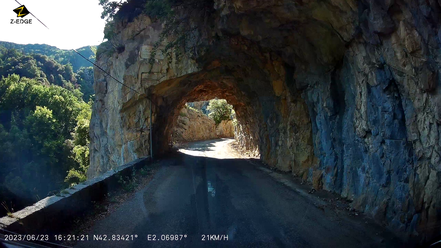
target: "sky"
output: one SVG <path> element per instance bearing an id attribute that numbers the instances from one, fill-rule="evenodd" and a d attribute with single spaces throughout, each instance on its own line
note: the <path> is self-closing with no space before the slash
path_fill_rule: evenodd
<path id="1" fill-rule="evenodd" d="M 105 22 L 101 17 L 102 7 L 98 4 L 100 0 L 17 0 L 20 4 L 25 5 L 27 9 L 45 24 L 49 29 L 45 27 L 29 14 L 22 19 L 32 19 L 32 24 L 11 24 L 11 19 L 20 19 L 13 10 L 21 6 L 14 0 L 0 0 L 0 41 L 4 41 L 22 44 L 46 44 L 55 46 L 61 49 L 75 49 L 90 45 L 99 45 L 103 40 L 103 33 Z"/>

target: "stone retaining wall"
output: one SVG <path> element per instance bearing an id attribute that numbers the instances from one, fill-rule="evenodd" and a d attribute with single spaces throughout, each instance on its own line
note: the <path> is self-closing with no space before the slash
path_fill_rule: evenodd
<path id="1" fill-rule="evenodd" d="M 133 169 L 139 169 L 151 161 L 147 157 L 138 159 L 109 171 L 93 179 L 87 181 L 65 190 L 59 195 L 47 197 L 32 205 L 14 213 L 10 216 L 0 217 L 0 228 L 20 234 L 48 234 L 52 235 L 59 234 L 66 228 L 66 223 L 68 223 L 81 214 L 92 210 L 94 206 L 93 202 L 98 202 L 106 197 L 108 193 L 120 188 L 118 181 L 118 176 L 130 176 Z"/>

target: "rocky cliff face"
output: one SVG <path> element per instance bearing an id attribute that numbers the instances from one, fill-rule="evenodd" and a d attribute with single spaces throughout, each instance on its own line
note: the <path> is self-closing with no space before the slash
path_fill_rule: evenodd
<path id="1" fill-rule="evenodd" d="M 215 122 L 210 118 L 201 112 L 196 111 L 186 107 L 184 107 L 180 112 L 175 126 L 174 126 L 172 134 L 172 141 L 179 143 L 222 138 L 234 138 L 234 129 L 232 121 L 224 121 L 216 126 Z"/>
<path id="2" fill-rule="evenodd" d="M 217 137 L 220 138 L 231 138 L 235 137 L 234 128 L 233 122 L 230 120 L 224 120 L 216 126 L 216 130 L 215 132 Z"/>
<path id="3" fill-rule="evenodd" d="M 208 114 L 211 112 L 206 108 L 208 108 L 209 102 L 210 101 L 197 101 L 199 102 L 195 102 L 187 103 L 187 105 L 191 107 L 201 111 L 204 114 L 208 116 Z"/>
<path id="4" fill-rule="evenodd" d="M 239 131 L 242 135 L 241 144 L 251 150 L 258 149 L 262 160 L 269 165 L 314 182 L 314 186 L 338 193 L 352 201 L 353 207 L 365 212 L 403 236 L 411 235 L 426 241 L 440 234 L 441 208 L 440 126 L 441 122 L 440 80 L 441 46 L 441 2 L 433 0 L 326 0 L 322 1 L 294 0 L 289 1 L 214 0 L 208 22 L 195 24 L 205 28 L 196 30 L 191 42 L 191 52 L 179 57 L 174 52 L 168 55 L 153 51 L 164 26 L 160 23 L 152 23 L 149 17 L 142 14 L 119 24 L 113 42 L 125 48 L 115 52 L 100 52 L 97 63 L 113 75 L 141 93 L 137 94 L 115 82 L 99 71 L 95 71 L 95 87 L 96 95 L 91 126 L 91 162 L 89 177 L 142 156 L 149 155 L 148 131 L 144 130 L 148 122 L 149 104 L 153 102 L 154 144 L 155 153 L 165 151 L 180 110 L 186 102 L 206 100 L 217 97 L 226 99 L 236 109 Z M 169 37 L 159 45 L 165 47 L 174 37 Z"/>

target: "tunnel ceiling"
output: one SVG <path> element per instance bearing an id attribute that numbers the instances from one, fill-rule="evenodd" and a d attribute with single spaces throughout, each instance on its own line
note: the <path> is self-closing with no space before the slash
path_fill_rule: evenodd
<path id="1" fill-rule="evenodd" d="M 440 131 L 441 117 L 439 84 L 441 31 L 440 20 L 441 7 L 439 1 L 407 0 L 328 0 L 322 1 L 294 0 L 288 1 L 215 0 L 204 1 L 203 8 L 179 8 L 177 17 L 182 17 L 183 25 L 191 28 L 184 43 L 175 43 L 180 34 L 166 32 L 167 24 L 141 13 L 137 5 L 142 6 L 142 1 L 129 1 L 125 16 L 115 22 L 113 38 L 99 47 L 96 62 L 115 77 L 137 90 L 140 94 L 123 87 L 99 71 L 95 71 L 95 88 L 96 94 L 91 123 L 91 165 L 87 175 L 93 177 L 107 170 L 140 157 L 149 155 L 150 146 L 147 125 L 149 121 L 150 99 L 153 104 L 153 147 L 156 153 L 166 152 L 170 132 L 180 110 L 186 102 L 211 99 L 216 97 L 225 99 L 236 108 L 243 145 L 249 149 L 259 149 L 262 161 L 269 166 L 291 173 L 312 184 L 314 188 L 332 191 L 351 201 L 354 208 L 365 212 L 403 236 L 434 237 L 440 233 L 432 227 L 441 224 L 441 202 Z M 169 52 L 162 48 L 176 47 Z M 165 39 L 159 39 L 165 31 Z"/>

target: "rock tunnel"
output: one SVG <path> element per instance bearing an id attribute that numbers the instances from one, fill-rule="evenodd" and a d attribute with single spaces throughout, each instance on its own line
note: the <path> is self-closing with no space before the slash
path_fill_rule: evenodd
<path id="1" fill-rule="evenodd" d="M 245 149 L 254 150 L 258 148 L 258 124 L 256 121 L 256 113 L 253 107 L 252 101 L 247 94 L 239 89 L 234 79 L 222 76 L 222 71 L 215 67 L 210 73 L 212 76 L 198 74 L 185 79 L 181 81 L 166 81 L 156 86 L 153 91 L 156 96 L 161 96 L 162 99 L 167 99 L 165 104 L 159 107 L 158 111 L 157 120 L 158 125 L 154 129 L 154 136 L 153 140 L 156 154 L 160 154 L 168 151 L 170 142 L 171 133 L 178 117 L 179 112 L 183 107 L 186 102 L 203 101 L 218 98 L 226 99 L 237 111 L 237 117 L 244 131 L 245 139 L 241 140 Z M 169 96 L 170 92 L 176 92 L 176 96 Z"/>
<path id="2" fill-rule="evenodd" d="M 170 134 L 180 110 L 186 102 L 223 98 L 234 106 L 244 139 L 239 142 L 248 149 L 259 149 L 262 161 L 267 165 L 292 174 L 312 183 L 315 188 L 334 192 L 351 201 L 354 208 L 363 211 L 403 236 L 418 235 L 433 237 L 440 234 L 441 215 L 440 118 L 440 93 L 441 3 L 434 1 L 401 0 L 389 1 L 366 0 L 284 1 L 215 0 L 208 2 L 203 16 L 181 10 L 181 15 L 199 16 L 190 21 L 195 33 L 181 49 L 191 51 L 179 56 L 176 52 L 166 53 L 156 47 L 165 48 L 176 37 L 160 38 L 166 24 L 139 12 L 144 1 L 132 1 L 128 8 L 131 14 L 123 16 L 115 25 L 114 37 L 100 46 L 97 56 L 97 64 L 135 90 L 124 87 L 99 70 L 95 70 L 95 89 L 96 95 L 91 124 L 91 164 L 87 176 L 92 177 L 137 158 L 149 155 L 149 110 L 152 102 L 153 142 L 154 155 L 164 153 L 169 149 Z"/>

